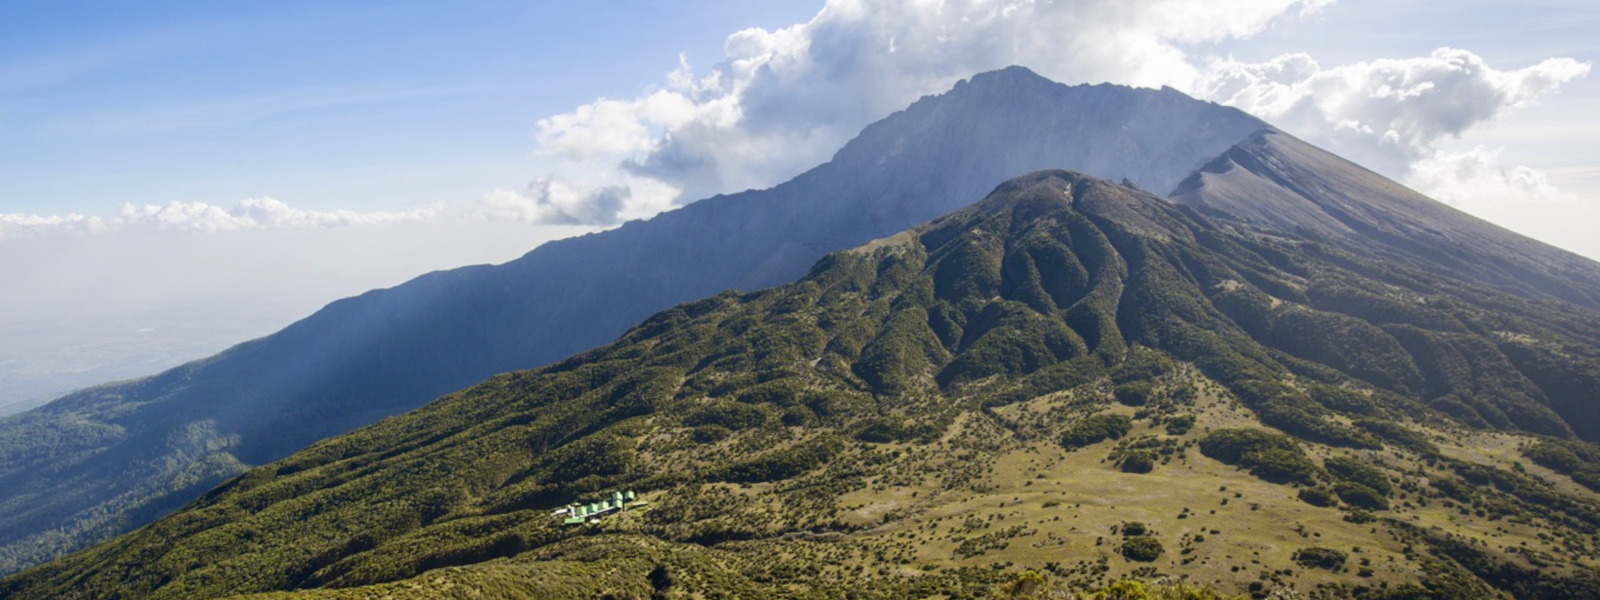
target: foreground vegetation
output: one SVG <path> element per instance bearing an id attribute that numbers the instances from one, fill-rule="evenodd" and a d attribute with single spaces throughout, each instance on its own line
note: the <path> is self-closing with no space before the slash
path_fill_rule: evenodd
<path id="1" fill-rule="evenodd" d="M 607 347 L 537 371 L 507 374 L 240 476 L 185 508 L 137 532 L 0 582 L 0 596 L 11 598 L 212 598 L 259 593 L 275 598 L 667 598 L 1138 597 L 1477 598 L 1600 597 L 1600 509 L 1582 463 L 1594 447 L 1574 440 L 1560 413 L 1547 376 L 1582 378 L 1595 326 L 1559 305 L 1545 306 L 1369 263 L 1312 241 L 1269 238 L 1228 230 L 1133 190 L 1062 172 L 1011 181 L 984 203 L 916 230 L 827 258 L 797 284 L 751 294 L 730 292 L 659 313 Z M 650 506 L 570 528 L 550 517 L 551 509 L 619 489 L 637 490 Z"/>

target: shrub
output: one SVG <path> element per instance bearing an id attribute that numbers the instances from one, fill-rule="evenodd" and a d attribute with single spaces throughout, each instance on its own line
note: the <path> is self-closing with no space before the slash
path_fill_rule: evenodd
<path id="1" fill-rule="evenodd" d="M 1116 368 L 1112 375 L 1114 382 L 1120 384 L 1135 381 L 1155 379 L 1173 371 L 1176 366 L 1173 360 L 1160 351 L 1138 346 L 1131 348 L 1124 362 Z"/>
<path id="2" fill-rule="evenodd" d="M 1417 452 L 1426 456 L 1434 456 L 1439 454 L 1439 448 L 1424 435 L 1396 422 L 1376 419 L 1365 418 L 1354 421 L 1356 426 L 1385 440 Z"/>
<path id="3" fill-rule="evenodd" d="M 1523 450 L 1523 454 L 1536 463 L 1568 476 L 1578 483 L 1593 490 L 1600 491 L 1600 448 L 1590 444 L 1569 440 L 1544 439 Z"/>
<path id="4" fill-rule="evenodd" d="M 1292 557 L 1295 562 L 1306 568 L 1319 568 L 1337 572 L 1342 568 L 1347 558 L 1347 553 L 1330 548 L 1312 547 L 1296 551 Z"/>
<path id="5" fill-rule="evenodd" d="M 1345 481 L 1336 484 L 1334 490 L 1341 500 L 1353 506 L 1369 510 L 1385 510 L 1389 507 L 1386 498 L 1381 494 L 1367 486 L 1355 482 Z"/>
<path id="6" fill-rule="evenodd" d="M 731 430 L 742 430 L 761 426 L 765 423 L 766 413 L 758 406 L 728 401 L 719 401 L 698 408 L 685 417 L 685 423 L 690 426 L 718 425 Z"/>
<path id="7" fill-rule="evenodd" d="M 885 416 L 871 419 L 854 435 L 858 440 L 871 443 L 888 443 L 910 440 L 916 436 L 915 428 L 908 426 L 904 418 Z"/>
<path id="8" fill-rule="evenodd" d="M 1139 536 L 1144 536 L 1151 532 L 1143 522 L 1133 521 L 1122 523 L 1120 529 L 1122 535 L 1126 537 Z"/>
<path id="9" fill-rule="evenodd" d="M 1147 584 L 1131 579 L 1125 579 L 1096 591 L 1078 594 L 1075 598 L 1094 600 L 1227 600 L 1228 597 L 1213 589 L 1195 586 L 1183 583 Z"/>
<path id="10" fill-rule="evenodd" d="M 1429 484 L 1445 496 L 1459 501 L 1466 502 L 1472 501 L 1474 495 L 1473 489 L 1466 483 L 1457 477 L 1442 474 L 1429 477 Z"/>
<path id="11" fill-rule="evenodd" d="M 1126 454 L 1119 464 L 1120 469 L 1124 472 L 1141 474 L 1150 472 L 1154 469 L 1155 463 L 1155 456 L 1150 451 L 1138 450 Z"/>
<path id="12" fill-rule="evenodd" d="M 1376 521 L 1377 517 L 1367 510 L 1357 508 L 1350 511 L 1342 517 L 1344 521 L 1357 524 L 1361 524 L 1370 523 Z"/>
<path id="13" fill-rule="evenodd" d="M 1354 458 L 1350 457 L 1331 457 L 1324 462 L 1324 468 L 1331 474 L 1339 479 L 1360 484 L 1367 487 L 1381 495 L 1386 496 L 1392 491 L 1392 484 L 1389 478 L 1378 468 Z"/>
<path id="14" fill-rule="evenodd" d="M 730 430 L 725 427 L 718 425 L 702 425 L 692 429 L 690 434 L 692 439 L 697 443 L 704 444 L 714 443 L 722 440 L 726 438 L 731 434 Z"/>
<path id="15" fill-rule="evenodd" d="M 829 460 L 843 448 L 843 444 L 836 438 L 820 438 L 787 448 L 770 452 L 760 457 L 731 465 L 724 469 L 720 478 L 725 481 L 740 483 L 754 483 L 786 479 L 797 476 L 817 467 Z"/>
<path id="16" fill-rule="evenodd" d="M 1130 406 L 1142 406 L 1150 400 L 1153 392 L 1153 385 L 1148 381 L 1134 381 L 1117 385 L 1114 390 L 1113 395 L 1118 402 Z"/>
<path id="17" fill-rule="evenodd" d="M 1268 481 L 1309 483 L 1315 478 L 1315 468 L 1300 449 L 1296 448 L 1268 448 L 1246 455 L 1244 464 L 1250 468 L 1251 474 Z"/>
<path id="18" fill-rule="evenodd" d="M 1262 479 L 1275 482 L 1297 482 L 1309 484 L 1313 482 L 1318 471 L 1298 444 L 1286 436 L 1257 429 L 1225 429 L 1212 432 L 1200 440 L 1199 444 L 1202 454 L 1225 463 L 1248 469 L 1251 474 Z"/>
<path id="19" fill-rule="evenodd" d="M 1045 585 L 1045 578 L 1037 572 L 1029 570 L 1018 573 L 1012 581 L 1005 588 L 1007 595 L 1014 598 L 1032 598 L 1039 589 Z"/>
<path id="20" fill-rule="evenodd" d="M 1110 414 L 1100 414 L 1088 417 L 1080 421 L 1070 428 L 1063 436 L 1061 442 L 1062 446 L 1070 450 L 1088 446 L 1109 439 L 1119 439 L 1131 430 L 1132 422 L 1130 418 L 1124 415 Z"/>
<path id="21" fill-rule="evenodd" d="M 1193 426 L 1195 422 L 1195 416 L 1188 414 L 1172 416 L 1166 422 L 1165 427 L 1167 434 L 1177 436 L 1186 434 Z"/>
<path id="22" fill-rule="evenodd" d="M 786 426 L 805 426 L 811 424 L 816 418 L 815 413 L 805 406 L 794 406 L 784 409 L 781 415 L 781 422 Z"/>
<path id="23" fill-rule="evenodd" d="M 1303 488 L 1298 493 L 1298 498 L 1303 501 L 1314 506 L 1323 507 L 1331 507 L 1338 503 L 1332 493 L 1325 489 L 1320 488 Z"/>
<path id="24" fill-rule="evenodd" d="M 1135 536 L 1125 539 L 1121 546 L 1121 554 L 1130 561 L 1143 562 L 1151 562 L 1157 559 L 1163 552 L 1163 546 L 1157 539 L 1147 536 Z"/>

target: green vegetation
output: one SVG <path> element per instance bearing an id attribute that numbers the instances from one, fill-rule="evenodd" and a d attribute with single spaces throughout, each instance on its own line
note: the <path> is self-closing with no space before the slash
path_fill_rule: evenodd
<path id="1" fill-rule="evenodd" d="M 1199 445 L 1202 453 L 1219 461 L 1246 469 L 1253 475 L 1269 481 L 1280 482 L 1312 483 L 1319 474 L 1319 470 L 1309 459 L 1300 445 L 1287 436 L 1256 429 L 1226 429 L 1214 431 L 1202 438 Z"/>
<path id="2" fill-rule="evenodd" d="M 1297 497 L 1301 500 L 1314 506 L 1323 507 L 1330 507 L 1338 504 L 1334 494 L 1323 488 L 1319 487 L 1309 487 L 1300 489 L 1297 493 Z"/>
<path id="3" fill-rule="evenodd" d="M 1118 463 L 1119 468 L 1124 472 L 1131 473 L 1148 473 L 1152 471 L 1156 464 L 1156 455 L 1152 452 L 1141 450 L 1137 450 L 1125 453 Z"/>
<path id="4" fill-rule="evenodd" d="M 1600 449 L 1592 444 L 1571 440 L 1551 439 L 1545 438 L 1527 447 L 1522 452 L 1533 462 L 1569 476 L 1574 481 L 1592 490 L 1600 491 Z"/>
<path id="5" fill-rule="evenodd" d="M 1165 430 L 1168 435 L 1176 436 L 1180 436 L 1188 433 L 1193 426 L 1195 421 L 1194 415 L 1187 414 L 1173 416 L 1165 421 Z"/>
<path id="6" fill-rule="evenodd" d="M 1138 380 L 1118 384 L 1114 390 L 1113 394 L 1117 401 L 1128 406 L 1142 406 L 1150 400 L 1153 392 L 1153 382 L 1149 380 Z"/>
<path id="7" fill-rule="evenodd" d="M 1382 494 L 1362 484 L 1346 481 L 1335 484 L 1334 493 L 1344 502 L 1356 507 L 1369 510 L 1387 510 L 1389 506 L 1388 502 Z"/>
<path id="8" fill-rule="evenodd" d="M 1062 446 L 1069 449 L 1079 448 L 1110 439 L 1119 439 L 1130 431 L 1132 424 L 1131 419 L 1125 415 L 1115 414 L 1098 414 L 1083 419 L 1074 425 L 1064 433 L 1061 439 Z"/>
<path id="9" fill-rule="evenodd" d="M 1127 560 L 1139 562 L 1151 562 L 1159 558 L 1164 550 L 1160 541 L 1153 537 L 1145 536 L 1133 536 L 1123 540 L 1120 547 L 1120 552 Z"/>
<path id="10" fill-rule="evenodd" d="M 1388 496 L 1392 491 L 1392 481 L 1381 470 L 1368 463 L 1356 458 L 1345 456 L 1337 456 L 1326 459 L 1323 466 L 1331 475 L 1337 479 L 1361 485 L 1381 496 Z"/>
<path id="11" fill-rule="evenodd" d="M 1309 568 L 1318 568 L 1336 572 L 1342 569 L 1348 557 L 1347 553 L 1335 549 L 1319 547 L 1311 547 L 1298 550 L 1293 554 L 1293 560 L 1302 566 Z"/>
<path id="12" fill-rule="evenodd" d="M 1122 580 L 1102 589 L 1086 593 L 1081 593 L 1073 598 L 1080 600 L 1227 600 L 1228 597 L 1212 589 L 1180 583 L 1172 584 L 1147 584 L 1134 580 Z"/>
<path id="13" fill-rule="evenodd" d="M 608 346 L 537 370 L 500 375 L 423 407 L 244 473 L 180 510 L 132 534 L 0 581 L 4 598 L 360 598 L 996 597 L 1215 598 L 1209 590 L 1128 583 L 1189 577 L 1231 594 L 1304 593 L 1313 598 L 1542 597 L 1550 590 L 1587 590 L 1600 573 L 1600 502 L 1547 468 L 1581 481 L 1589 447 L 1520 430 L 1537 414 L 1441 393 L 1452 377 L 1495 378 L 1512 390 L 1518 367 L 1494 343 L 1472 344 L 1457 338 L 1513 339 L 1551 332 L 1552 323 L 1438 298 L 1437 281 L 1351 257 L 1311 242 L 1215 228 L 1160 200 L 1072 175 L 1046 174 L 1004 187 L 998 197 L 901 236 L 826 258 L 800 283 L 755 293 L 730 292 L 664 311 Z M 1377 311 L 1425 334 L 1367 320 L 1332 283 L 1354 279 L 1425 296 L 1427 315 Z M 636 490 L 650 505 L 570 528 L 550 516 L 556 507 L 618 489 Z M 1309 332 L 1380 353 L 1376 363 L 1319 341 L 1287 342 L 1283 331 Z M 1479 289 L 1472 298 L 1514 302 Z"/>

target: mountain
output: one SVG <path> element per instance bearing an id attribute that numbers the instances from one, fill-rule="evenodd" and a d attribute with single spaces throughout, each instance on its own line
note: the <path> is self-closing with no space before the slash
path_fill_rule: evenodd
<path id="1" fill-rule="evenodd" d="M 0 420 L 0 573 L 16 570 L 146 524 L 249 466 L 274 461 L 317 440 L 395 415 L 497 373 L 539 366 L 615 339 L 631 325 L 668 306 L 730 289 L 757 289 L 794 280 L 822 255 L 911 227 L 972 201 L 1002 179 L 1042 168 L 1067 167 L 1163 191 L 1265 124 L 1239 111 L 1193 100 L 1175 91 L 1055 84 L 1019 67 L 978 75 L 866 128 L 827 163 L 775 188 L 712 198 L 616 230 L 543 245 L 512 263 L 431 273 L 398 287 L 342 300 L 272 335 L 152 377 L 80 391 L 34 411 Z"/>
<path id="2" fill-rule="evenodd" d="M 1428 401 L 1476 425 L 1511 428 L 1600 442 L 1600 357 L 1586 345 L 1600 329 L 1584 312 L 1572 312 L 1568 304 L 1600 312 L 1600 271 L 1595 262 L 1505 230 L 1439 203 L 1320 149 L 1275 130 L 1265 130 L 1236 145 L 1180 184 L 1170 199 L 1217 218 L 1268 233 L 1297 232 L 1336 252 L 1368 260 L 1382 267 L 1371 274 L 1415 272 L 1435 279 L 1438 291 L 1480 303 L 1487 308 L 1513 314 L 1535 312 L 1551 315 L 1554 329 L 1525 340 L 1501 340 L 1499 353 L 1485 362 L 1482 350 L 1452 347 L 1451 336 L 1412 330 L 1430 323 L 1419 311 L 1417 298 L 1398 291 L 1355 282 L 1328 282 L 1303 289 L 1304 296 L 1331 310 L 1354 313 L 1390 330 L 1412 355 L 1434 357 L 1417 363 L 1425 377 L 1413 385 Z M 1505 390 L 1480 382 L 1485 371 L 1504 373 L 1515 369 L 1527 380 Z M 1508 294 L 1504 299 L 1488 296 L 1479 287 Z M 1551 342 L 1575 337 L 1579 342 Z"/>
<path id="3" fill-rule="evenodd" d="M 1047 171 L 1004 182 L 983 201 L 908 231 L 825 257 L 796 283 L 747 294 L 727 292 L 658 312 L 614 343 L 538 370 L 509 373 L 248 472 L 136 532 L 0 581 L 4 598 L 331 598 L 1052 597 L 1125 578 L 1183 580 L 1254 598 L 1600 598 L 1600 448 L 1565 436 L 1567 423 L 1551 408 L 1581 389 L 1541 374 L 1553 360 L 1600 354 L 1597 311 L 1347 252 L 1319 235 L 1260 230 L 1079 173 Z M 568 527 L 551 510 L 613 491 L 632 490 L 649 504 Z M 1508 429 L 1487 428 L 1431 392 L 1458 385 L 1472 414 L 1503 414 Z"/>
<path id="4" fill-rule="evenodd" d="M 1512 232 L 1453 209 L 1350 162 L 1274 129 L 1255 133 L 1190 176 L 1173 191 L 1171 199 L 1209 214 L 1282 231 L 1307 232 L 1341 244 L 1342 248 L 1372 257 L 1421 267 L 1531 297 L 1566 300 L 1593 309 L 1600 309 L 1600 272 L 1593 261 Z"/>

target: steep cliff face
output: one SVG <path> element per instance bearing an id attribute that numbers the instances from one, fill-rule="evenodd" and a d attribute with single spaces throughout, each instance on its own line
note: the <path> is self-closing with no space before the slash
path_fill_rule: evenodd
<path id="1" fill-rule="evenodd" d="M 728 289 L 757 289 L 794 280 L 822 255 L 902 230 L 970 202 L 1007 177 L 1043 168 L 1066 167 L 1161 190 L 1264 124 L 1236 110 L 1199 102 L 1173 91 L 1056 84 L 1018 67 L 976 76 L 946 94 L 928 97 L 868 128 L 827 163 L 773 189 L 717 197 L 611 231 L 548 244 L 511 263 L 428 274 L 404 285 L 339 301 L 278 333 L 147 379 L 89 389 L 22 416 L 0 421 L 0 574 L 120 533 L 173 509 L 246 465 L 270 462 L 312 442 L 401 412 L 499 372 L 536 367 L 609 341 L 656 310 Z"/>

